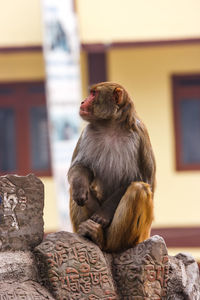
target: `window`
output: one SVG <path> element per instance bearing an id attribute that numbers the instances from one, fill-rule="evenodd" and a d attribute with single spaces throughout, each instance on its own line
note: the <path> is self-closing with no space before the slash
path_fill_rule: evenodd
<path id="1" fill-rule="evenodd" d="M 88 55 L 88 61 L 89 79 L 89 84 L 90 86 L 99 82 L 102 82 L 107 80 L 107 76 L 106 59 L 106 52 L 102 51 L 104 52 L 89 52 Z"/>
<path id="2" fill-rule="evenodd" d="M 188 76 L 173 76 L 173 95 L 174 115 L 176 155 L 176 166 L 177 170 L 200 170 L 200 75 L 194 75 Z"/>
<path id="3" fill-rule="evenodd" d="M 14 127 L 15 121 L 14 110 L 10 108 L 1 108 L 0 111 L 0 163 L 0 170 L 4 171 L 8 171 L 15 170 L 16 168 L 16 155 L 15 151 L 16 147 L 16 143 L 14 131 L 15 125 Z"/>
<path id="4" fill-rule="evenodd" d="M 44 176 L 51 175 L 50 166 L 50 158 L 48 132 L 46 104 L 45 97 L 44 82 L 27 82 L 25 83 L 16 83 L 0 84 L 0 174 L 15 173 L 19 175 L 25 175 L 32 172 L 39 176 Z"/>

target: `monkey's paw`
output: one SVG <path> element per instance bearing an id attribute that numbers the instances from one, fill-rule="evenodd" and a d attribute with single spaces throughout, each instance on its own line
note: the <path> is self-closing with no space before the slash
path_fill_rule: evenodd
<path id="1" fill-rule="evenodd" d="M 91 218 L 93 221 L 99 224 L 104 228 L 106 228 L 109 224 L 110 223 L 108 218 L 102 216 L 98 214 L 93 214 Z"/>
<path id="2" fill-rule="evenodd" d="M 104 237 L 102 227 L 101 225 L 97 223 L 90 219 L 86 220 L 88 221 L 83 222 L 79 225 L 78 234 L 84 237 L 88 238 L 94 242 L 94 243 L 98 245 L 100 249 L 103 249 L 104 243 Z"/>

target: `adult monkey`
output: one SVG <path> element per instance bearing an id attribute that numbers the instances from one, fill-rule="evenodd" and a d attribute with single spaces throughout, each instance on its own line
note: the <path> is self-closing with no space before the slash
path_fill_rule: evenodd
<path id="1" fill-rule="evenodd" d="M 82 133 L 73 154 L 71 165 L 68 174 L 68 178 L 70 185 L 70 215 L 74 231 L 89 238 L 99 245 L 102 250 L 113 252 L 124 250 L 148 238 L 150 234 L 151 225 L 153 218 L 153 197 L 155 182 L 155 161 L 149 137 L 145 126 L 137 115 L 132 101 L 127 92 L 121 85 L 108 82 L 104 82 L 92 86 L 89 96 L 81 103 L 80 110 L 80 116 L 89 123 Z"/>

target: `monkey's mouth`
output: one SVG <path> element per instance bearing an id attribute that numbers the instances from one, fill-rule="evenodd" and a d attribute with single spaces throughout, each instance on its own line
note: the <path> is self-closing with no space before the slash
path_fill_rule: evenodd
<path id="1" fill-rule="evenodd" d="M 91 107 L 94 97 L 89 96 L 89 97 L 84 100 L 81 104 L 80 107 L 80 112 L 79 110 L 80 116 L 87 116 L 91 114 Z"/>
<path id="2" fill-rule="evenodd" d="M 87 116 L 91 114 L 92 113 L 85 108 L 80 107 L 80 111 L 79 112 L 80 116 Z"/>

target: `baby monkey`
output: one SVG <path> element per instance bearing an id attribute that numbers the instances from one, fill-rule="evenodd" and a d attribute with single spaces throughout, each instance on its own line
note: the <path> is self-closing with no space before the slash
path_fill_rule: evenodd
<path id="1" fill-rule="evenodd" d="M 88 97 L 81 103 L 80 110 L 80 116 L 89 123 L 83 131 L 74 151 L 70 168 L 68 174 L 68 178 L 70 185 L 70 216 L 74 231 L 90 239 L 98 245 L 102 250 L 110 252 L 118 252 L 129 248 L 149 238 L 151 226 L 153 218 L 153 197 L 155 182 L 155 160 L 147 130 L 145 126 L 136 113 L 133 102 L 125 89 L 119 84 L 108 82 L 104 82 L 92 86 Z"/>

